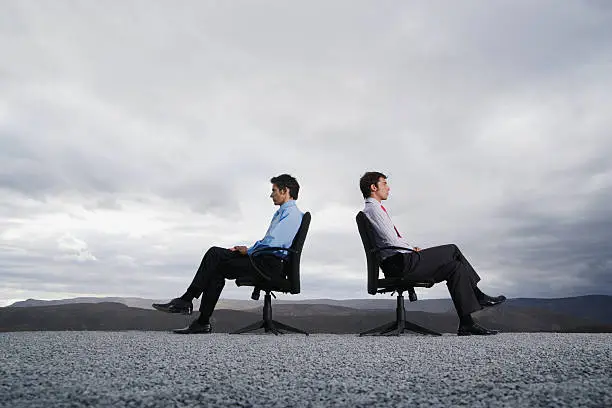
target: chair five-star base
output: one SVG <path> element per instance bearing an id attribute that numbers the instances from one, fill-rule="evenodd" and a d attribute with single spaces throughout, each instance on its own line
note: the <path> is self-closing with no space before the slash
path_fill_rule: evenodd
<path id="1" fill-rule="evenodd" d="M 308 333 L 296 328 L 274 320 L 272 318 L 271 295 L 268 290 L 264 298 L 263 319 L 259 321 L 237 330 L 229 334 L 239 334 L 254 331 L 263 328 L 265 333 L 274 333 L 275 335 L 284 334 L 283 331 L 292 333 L 296 333 L 308 335 Z"/>
<path id="2" fill-rule="evenodd" d="M 432 330 L 406 320 L 406 309 L 405 311 L 403 292 L 399 292 L 397 297 L 396 316 L 396 320 L 388 323 L 360 333 L 360 336 L 371 335 L 385 335 L 389 336 L 394 335 L 400 336 L 399 335 L 409 331 L 421 334 L 428 335 L 441 336 L 441 334 Z"/>

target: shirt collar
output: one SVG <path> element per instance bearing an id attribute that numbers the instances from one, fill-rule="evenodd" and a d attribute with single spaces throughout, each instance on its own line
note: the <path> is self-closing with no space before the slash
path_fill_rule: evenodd
<path id="1" fill-rule="evenodd" d="M 296 204 L 295 200 L 292 199 L 283 204 L 279 207 L 279 211 L 284 210 L 291 207 L 295 207 L 296 205 Z"/>
<path id="2" fill-rule="evenodd" d="M 372 197 L 369 197 L 365 199 L 365 202 L 367 203 L 378 204 L 376 205 L 381 205 L 383 204 L 377 201 L 379 200 L 377 200 Z"/>

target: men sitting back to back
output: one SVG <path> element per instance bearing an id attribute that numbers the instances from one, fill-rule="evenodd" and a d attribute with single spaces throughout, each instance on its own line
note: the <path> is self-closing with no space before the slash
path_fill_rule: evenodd
<path id="1" fill-rule="evenodd" d="M 377 247 L 395 246 L 407 248 L 403 250 L 389 249 L 380 251 L 381 267 L 386 278 L 403 277 L 416 281 L 431 280 L 437 283 L 445 280 L 459 318 L 458 335 L 495 335 L 498 331 L 486 329 L 473 321 L 471 314 L 485 307 L 500 304 L 507 298 L 503 296 L 492 297 L 483 293 L 476 285 L 481 279 L 456 245 L 451 244 L 422 249 L 411 246 L 394 225 L 382 201 L 387 200 L 390 190 L 386 176 L 379 172 L 367 172 L 360 178 L 360 188 L 365 200 L 365 207 L 363 211 L 373 227 Z"/>
<path id="2" fill-rule="evenodd" d="M 299 185 L 295 178 L 287 174 L 271 178 L 272 188 L 271 198 L 274 204 L 280 206 L 272 218 L 270 225 L 263 239 L 254 243 L 252 247 L 236 246 L 228 249 L 217 247 L 211 247 L 204 256 L 192 282 L 183 295 L 165 304 L 152 304 L 155 309 L 170 313 L 190 313 L 193 307 L 192 300 L 202 295 L 199 318 L 191 323 L 187 328 L 174 330 L 175 333 L 183 334 L 200 333 L 210 333 L 212 329 L 209 320 L 224 287 L 226 279 L 234 279 L 245 276 L 258 278 L 259 274 L 252 266 L 249 257 L 254 251 L 272 247 L 289 248 L 300 227 L 303 214 L 296 205 L 295 201 L 298 197 Z M 254 256 L 254 261 L 269 274 L 271 279 L 282 279 L 283 263 L 288 257 L 288 251 L 276 250 Z"/>

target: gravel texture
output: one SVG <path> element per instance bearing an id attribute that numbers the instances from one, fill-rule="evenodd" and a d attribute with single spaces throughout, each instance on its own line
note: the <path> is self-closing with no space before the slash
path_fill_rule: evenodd
<path id="1" fill-rule="evenodd" d="M 235 335 L 221 334 L 184 336 L 157 332 L 21 332 L 17 333 L 0 333 L 0 407 L 66 407 L 99 406 L 149 407 L 200 406 L 274 407 L 357 406 L 457 406 L 484 407 L 507 406 L 534 407 L 612 407 L 612 334 L 503 334 L 487 337 L 427 336 L 377 337 L 360 338 L 354 335 L 283 335 Z"/>

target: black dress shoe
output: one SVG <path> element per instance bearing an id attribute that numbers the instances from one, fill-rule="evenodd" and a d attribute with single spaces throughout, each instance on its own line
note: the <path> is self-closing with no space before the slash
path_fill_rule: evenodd
<path id="1" fill-rule="evenodd" d="M 165 304 L 152 304 L 153 308 L 157 310 L 169 313 L 179 313 L 187 315 L 191 315 L 193 308 L 193 304 L 180 298 L 176 298 Z"/>
<path id="2" fill-rule="evenodd" d="M 196 320 L 187 327 L 182 329 L 177 329 L 173 330 L 174 333 L 181 334 L 208 334 L 212 332 L 212 327 L 210 323 L 203 324 Z"/>
<path id="3" fill-rule="evenodd" d="M 459 326 L 457 334 L 458 336 L 481 335 L 495 335 L 500 331 L 487 329 L 475 323 L 474 324 L 463 326 Z"/>
<path id="4" fill-rule="evenodd" d="M 484 307 L 488 307 L 497 305 L 503 303 L 506 299 L 507 298 L 503 295 L 493 297 L 486 295 L 480 299 L 479 300 L 479 304 Z"/>

